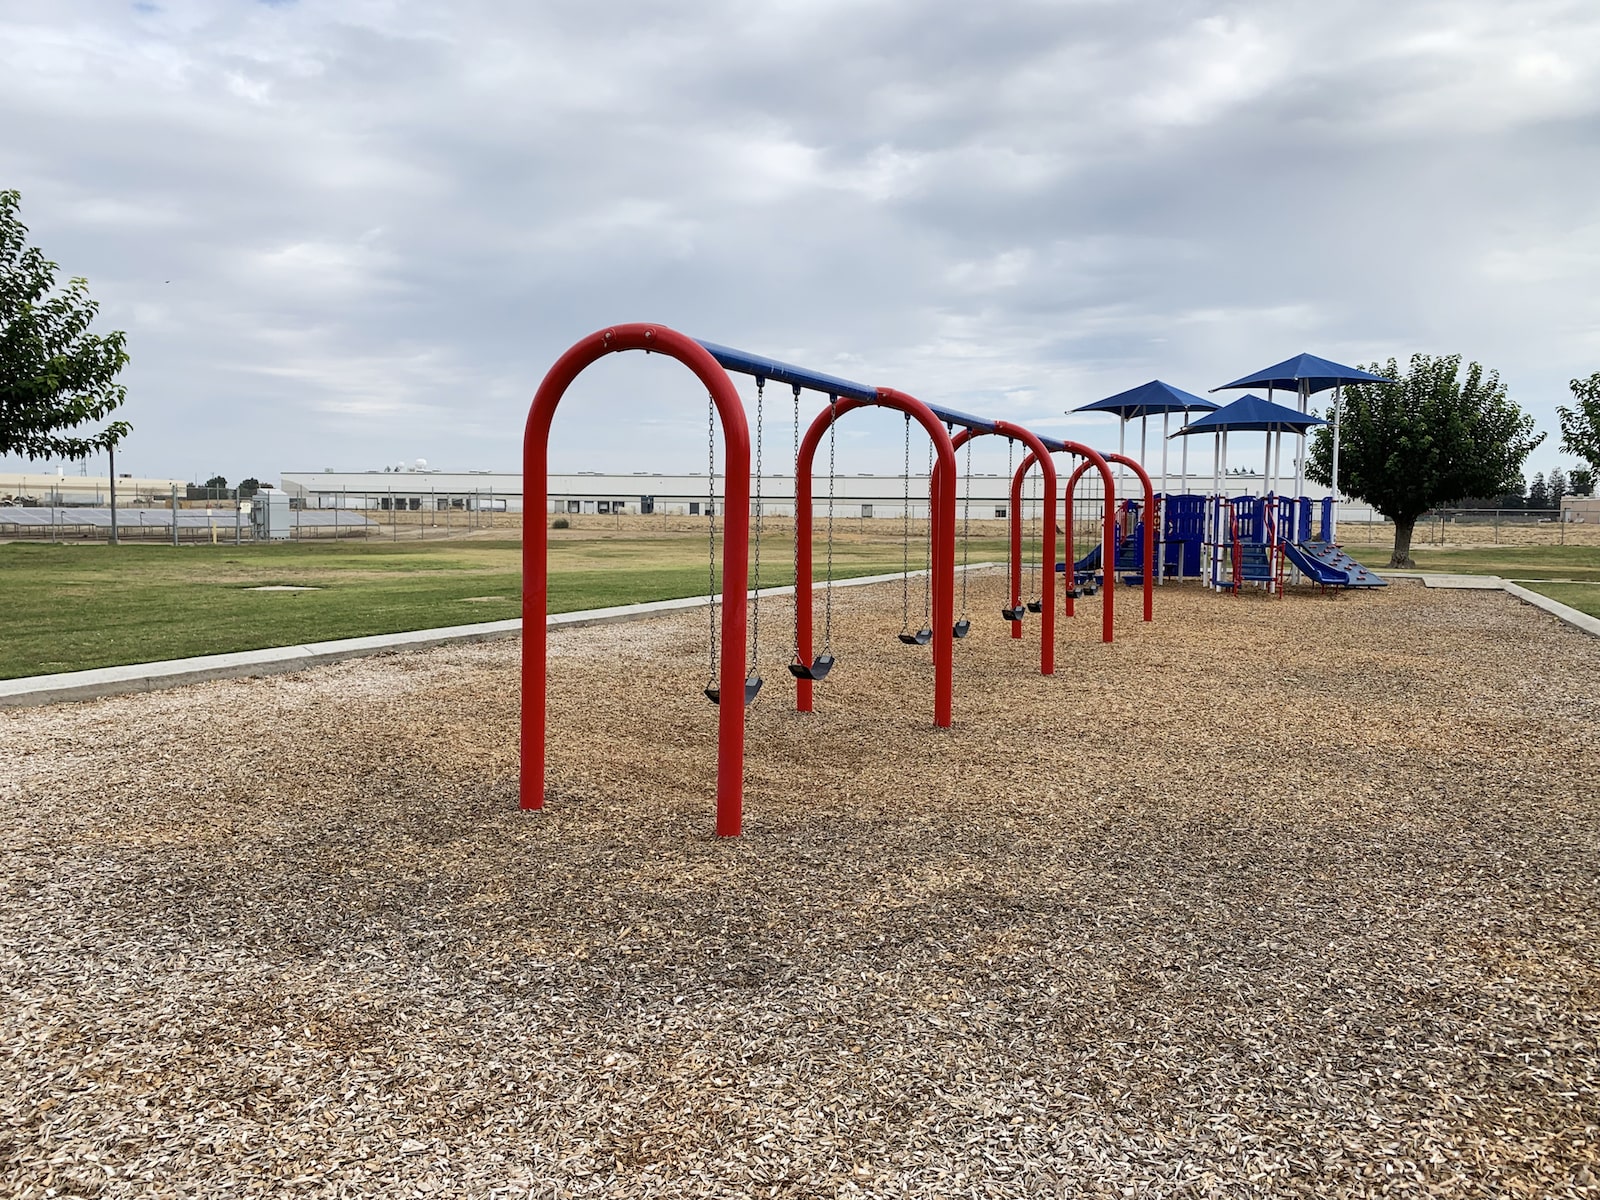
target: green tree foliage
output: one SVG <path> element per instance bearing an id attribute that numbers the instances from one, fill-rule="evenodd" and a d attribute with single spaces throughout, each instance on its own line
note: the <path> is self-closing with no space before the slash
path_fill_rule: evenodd
<path id="1" fill-rule="evenodd" d="M 1551 498 L 1549 489 L 1543 473 L 1536 473 L 1528 491 L 1527 507 L 1532 510 L 1543 510 L 1551 507 Z"/>
<path id="2" fill-rule="evenodd" d="M 1567 475 L 1561 468 L 1557 467 L 1551 471 L 1548 477 L 1547 485 L 1551 508 L 1560 508 L 1562 498 L 1570 493 L 1570 487 Z"/>
<path id="3" fill-rule="evenodd" d="M 1394 523 L 1396 531 L 1391 567 L 1413 566 L 1409 551 L 1416 520 L 1433 506 L 1457 502 L 1464 497 L 1495 495 L 1518 487 L 1522 463 L 1544 437 L 1533 433 L 1533 419 L 1508 399 L 1498 374 L 1473 363 L 1462 372 L 1460 355 L 1432 356 L 1416 354 L 1403 376 L 1395 360 L 1366 367 L 1368 371 L 1397 381 L 1397 385 L 1366 384 L 1346 386 L 1342 402 L 1339 488 L 1344 494 L 1363 500 Z M 1332 426 L 1321 426 L 1313 434 L 1307 464 L 1308 477 L 1326 486 L 1332 482 Z"/>
<path id="4" fill-rule="evenodd" d="M 19 192 L 0 189 L 0 453 L 30 457 L 80 459 L 116 444 L 130 431 L 127 423 L 113 420 L 95 432 L 67 433 L 104 420 L 125 400 L 125 389 L 114 381 L 127 361 L 124 332 L 113 332 L 103 337 L 87 332 L 99 306 L 89 298 L 87 281 L 72 277 L 63 290 L 56 291 L 56 265 L 26 243 L 27 228 L 18 220 Z"/>
<path id="5" fill-rule="evenodd" d="M 1572 407 L 1556 406 L 1562 435 L 1562 450 L 1584 460 L 1591 471 L 1600 471 L 1600 371 L 1585 379 L 1572 379 L 1569 385 L 1575 401 Z"/>
<path id="6" fill-rule="evenodd" d="M 221 475 L 216 475 L 207 479 L 204 486 L 208 489 L 221 491 L 227 489 L 228 485 L 226 478 Z"/>
<path id="7" fill-rule="evenodd" d="M 237 490 L 237 495 L 240 500 L 252 498 L 260 490 L 261 482 L 252 476 L 241 481 Z"/>
<path id="8" fill-rule="evenodd" d="M 1567 476 L 1571 494 L 1575 496 L 1590 496 L 1594 495 L 1595 471 L 1589 467 L 1574 468 Z"/>

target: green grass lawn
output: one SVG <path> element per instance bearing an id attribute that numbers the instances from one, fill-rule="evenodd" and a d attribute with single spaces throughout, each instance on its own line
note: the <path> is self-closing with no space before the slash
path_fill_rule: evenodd
<path id="1" fill-rule="evenodd" d="M 469 541 L 192 546 L 0 544 L 0 679 L 504 619 L 520 615 L 520 541 Z M 576 532 L 551 536 L 550 609 L 559 612 L 706 594 L 706 545 L 703 535 L 628 537 Z M 836 542 L 833 567 L 837 578 L 900 570 L 901 545 L 889 540 Z M 769 536 L 763 547 L 763 586 L 792 582 L 793 540 Z M 1004 552 L 998 539 L 973 540 L 972 561 L 997 558 Z M 315 591 L 259 592 L 249 588 L 275 584 L 312 586 Z M 912 568 L 922 566 L 920 543 L 912 545 Z M 822 574 L 822 547 L 818 547 L 816 572 Z"/>
<path id="2" fill-rule="evenodd" d="M 1531 590 L 1539 593 L 1588 615 L 1600 618 L 1600 583 L 1530 583 L 1525 585 Z"/>
<path id="3" fill-rule="evenodd" d="M 1412 554 L 1420 569 L 1468 574 L 1488 574 L 1521 580 L 1576 580 L 1600 582 L 1600 546 L 1499 546 L 1473 549 L 1413 549 Z M 1375 561 L 1368 563 L 1381 572 L 1383 564 Z"/>

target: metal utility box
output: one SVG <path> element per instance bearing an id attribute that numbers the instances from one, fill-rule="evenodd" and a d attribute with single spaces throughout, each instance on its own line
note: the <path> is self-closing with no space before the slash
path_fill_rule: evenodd
<path id="1" fill-rule="evenodd" d="M 256 493 L 251 502 L 250 513 L 253 536 L 258 540 L 284 540 L 291 536 L 290 495 L 286 492 L 264 487 Z"/>

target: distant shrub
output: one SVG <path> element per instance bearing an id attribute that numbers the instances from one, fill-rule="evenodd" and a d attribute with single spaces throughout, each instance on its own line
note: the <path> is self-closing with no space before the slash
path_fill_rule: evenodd
<path id="1" fill-rule="evenodd" d="M 570 523 L 566 517 L 558 517 L 552 523 L 552 529 L 566 529 L 570 527 Z"/>

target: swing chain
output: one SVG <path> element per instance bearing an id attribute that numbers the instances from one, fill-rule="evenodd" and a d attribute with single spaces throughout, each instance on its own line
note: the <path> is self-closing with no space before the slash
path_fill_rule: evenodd
<path id="1" fill-rule="evenodd" d="M 716 593 L 714 496 L 715 492 L 715 421 L 714 400 L 708 393 L 708 491 L 707 508 L 708 554 L 708 582 L 709 660 L 708 687 L 716 686 L 718 678 L 717 612 Z"/>
<path id="2" fill-rule="evenodd" d="M 928 510 L 928 532 L 926 558 L 927 570 L 924 576 L 924 600 L 923 627 L 931 625 L 931 593 L 933 545 L 932 540 L 933 525 L 932 519 L 931 484 L 934 471 L 934 447 L 932 437 L 928 444 L 927 478 L 930 491 L 930 500 Z"/>
<path id="3" fill-rule="evenodd" d="M 910 528 L 910 494 L 909 473 L 910 413 L 905 413 L 904 418 L 904 440 L 903 477 L 904 483 L 902 517 L 902 535 L 903 563 L 902 572 L 903 612 L 902 633 L 909 632 L 909 550 Z"/>
<path id="4" fill-rule="evenodd" d="M 838 418 L 838 395 L 829 395 L 830 420 L 829 429 L 829 485 L 826 530 L 827 534 L 824 641 L 823 652 L 831 657 L 831 622 L 833 603 L 835 468 L 836 458 L 836 425 Z"/>
<path id="5" fill-rule="evenodd" d="M 1014 523 L 1020 522 L 1021 514 L 1013 512 L 1010 502 L 1011 490 L 1015 481 L 1014 457 L 1015 443 L 1013 439 L 1006 435 L 1008 456 L 1007 461 L 1006 486 L 1007 490 L 1008 542 L 1009 544 L 1009 527 Z M 1008 580 L 1008 589 L 1013 596 L 1020 590 L 1021 580 L 1011 576 Z M 1011 557 L 1008 551 L 1007 557 L 1009 578 Z M 1011 603 L 1010 596 L 1007 596 L 1007 605 Z M 1020 491 L 1018 497 L 1020 503 Z"/>
<path id="6" fill-rule="evenodd" d="M 755 451 L 755 534 L 753 554 L 753 579 L 751 585 L 753 596 L 751 604 L 751 637 L 749 653 L 749 673 L 753 675 L 757 669 L 759 650 L 761 545 L 764 526 L 764 510 L 762 502 L 762 458 L 765 379 L 757 376 L 756 446 Z"/>
<path id="7" fill-rule="evenodd" d="M 800 434 L 799 430 L 801 387 L 796 383 L 793 388 L 792 459 L 794 466 L 794 480 L 793 493 L 795 500 L 794 509 L 795 531 L 793 541 L 792 582 L 794 582 L 791 661 L 799 663 L 799 624 L 800 602 L 799 580 L 800 550 L 798 533 L 800 524 L 798 477 L 799 460 L 798 455 Z"/>
<path id="8" fill-rule="evenodd" d="M 1039 556 L 1039 518 L 1040 504 L 1038 499 L 1039 477 L 1043 471 L 1030 472 L 1028 479 L 1028 498 L 1031 511 L 1029 540 L 1030 544 L 1029 577 L 1029 601 L 1036 601 L 1041 597 L 1038 584 Z"/>
<path id="9" fill-rule="evenodd" d="M 961 615 L 964 620 L 967 616 L 968 565 L 970 560 L 970 520 L 972 439 L 969 434 L 965 449 L 965 481 L 963 503 L 962 539 L 963 543 L 962 576 Z"/>

